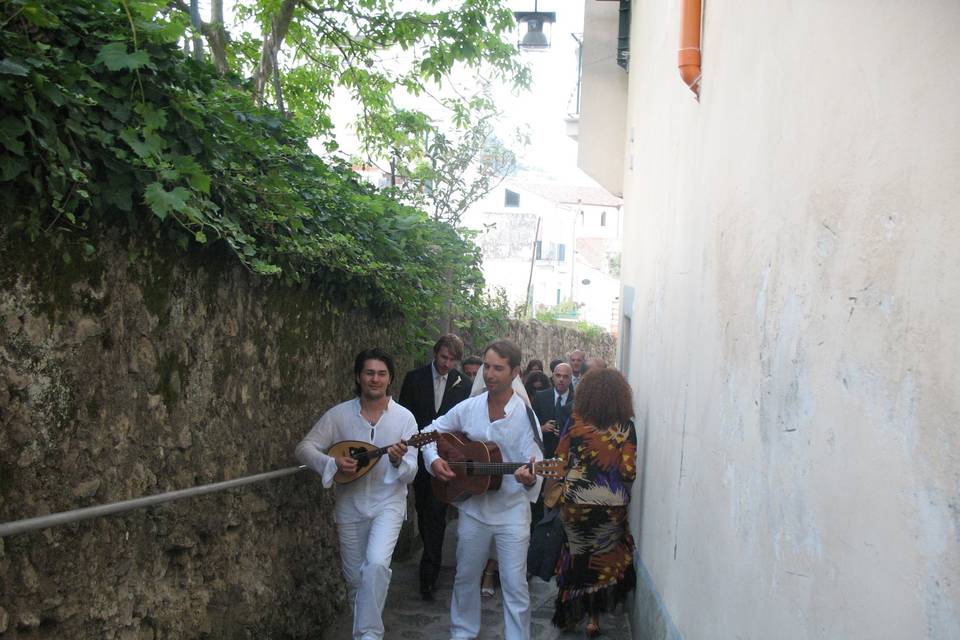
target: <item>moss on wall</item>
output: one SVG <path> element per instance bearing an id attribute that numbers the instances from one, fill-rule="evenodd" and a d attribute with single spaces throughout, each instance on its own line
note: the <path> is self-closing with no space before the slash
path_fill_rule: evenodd
<path id="1" fill-rule="evenodd" d="M 351 396 L 352 355 L 369 344 L 397 345 L 391 322 L 368 317 L 318 299 L 318 292 L 266 283 L 238 267 L 226 267 L 218 254 L 185 254 L 174 245 L 110 235 L 86 258 L 59 242 L 13 242 L 8 230 L 0 241 L 0 522 L 151 494 L 291 466 L 294 446 L 327 407 Z M 314 474 L 301 474 L 266 484 L 6 539 L 0 562 L 0 597 L 10 621 L 3 638 L 120 637 L 314 637 L 325 621 L 345 607 L 334 529 L 331 492 L 321 490 Z"/>

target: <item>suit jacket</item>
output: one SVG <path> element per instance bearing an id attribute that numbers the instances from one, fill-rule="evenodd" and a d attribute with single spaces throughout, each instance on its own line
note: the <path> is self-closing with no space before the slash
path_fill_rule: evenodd
<path id="1" fill-rule="evenodd" d="M 401 389 L 398 402 L 413 413 L 419 429 L 429 426 L 437 417 L 446 413 L 449 409 L 469 396 L 472 383 L 465 375 L 455 369 L 451 369 L 447 376 L 445 389 L 439 411 L 434 409 L 434 390 L 432 366 L 432 361 L 425 366 L 412 370 L 406 374 Z"/>
<path id="2" fill-rule="evenodd" d="M 547 421 L 554 420 L 559 428 L 563 428 L 571 418 L 574 400 L 574 391 L 572 385 L 568 392 L 566 403 L 562 406 L 558 416 L 555 401 L 555 392 L 553 388 L 538 391 L 531 401 L 533 409 L 541 425 Z M 545 458 L 552 458 L 559 442 L 559 435 L 543 432 Z"/>

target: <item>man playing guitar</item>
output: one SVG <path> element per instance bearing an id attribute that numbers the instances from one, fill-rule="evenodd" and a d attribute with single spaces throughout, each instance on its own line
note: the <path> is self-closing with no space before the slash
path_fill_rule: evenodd
<path id="1" fill-rule="evenodd" d="M 296 448 L 296 458 L 322 476 L 323 487 L 330 487 L 337 475 L 335 518 L 339 536 L 342 567 L 354 616 L 352 636 L 354 640 L 383 639 L 382 611 L 391 577 L 390 562 L 406 512 L 407 486 L 417 473 L 417 450 L 405 443 L 417 434 L 417 422 L 409 411 L 391 399 L 387 392 L 396 371 L 390 356 L 378 349 L 367 349 L 356 356 L 354 368 L 357 398 L 338 404 L 325 413 Z M 342 449 L 334 445 L 345 441 L 356 441 L 386 448 L 388 462 L 343 454 L 336 457 L 328 455 Z"/>
<path id="2" fill-rule="evenodd" d="M 499 490 L 471 496 L 459 504 L 457 566 L 451 608 L 451 638 L 459 640 L 474 639 L 479 635 L 481 618 L 481 575 L 492 539 L 496 545 L 503 597 L 505 640 L 528 640 L 530 636 L 530 601 L 526 575 L 526 558 L 530 532 L 530 504 L 539 494 L 541 479 L 525 464 L 519 467 L 512 476 L 504 478 Z M 459 403 L 423 431 L 462 432 L 472 440 L 494 442 L 499 446 L 504 460 L 535 462 L 543 458 L 538 442 L 539 426 L 528 417 L 526 405 L 512 390 L 512 381 L 520 374 L 521 350 L 510 340 L 498 340 L 488 345 L 483 356 L 486 392 Z M 448 463 L 439 457 L 435 443 L 423 447 L 424 461 L 431 474 L 448 482 L 457 476 Z"/>

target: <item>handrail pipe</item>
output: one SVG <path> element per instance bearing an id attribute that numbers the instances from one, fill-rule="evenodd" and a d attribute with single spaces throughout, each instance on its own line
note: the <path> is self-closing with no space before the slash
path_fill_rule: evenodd
<path id="1" fill-rule="evenodd" d="M 0 524 L 0 537 L 4 537 L 92 518 L 109 515 L 180 499 L 216 492 L 262 481 L 274 479 L 297 473 L 307 467 L 301 465 L 220 482 L 112 503 L 51 514 Z"/>

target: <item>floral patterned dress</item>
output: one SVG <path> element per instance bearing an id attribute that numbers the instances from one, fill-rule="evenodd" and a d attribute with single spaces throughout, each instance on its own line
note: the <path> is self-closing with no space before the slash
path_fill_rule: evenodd
<path id="1" fill-rule="evenodd" d="M 559 627 L 572 627 L 586 615 L 608 611 L 624 601 L 628 593 L 635 588 L 636 576 L 633 562 L 634 542 L 628 530 L 628 511 L 631 485 L 636 476 L 636 435 L 633 422 L 602 429 L 584 423 L 575 416 L 575 422 L 562 437 L 555 454 L 565 460 L 567 469 L 560 513 L 567 539 L 557 565 L 558 593 L 552 622 Z"/>

